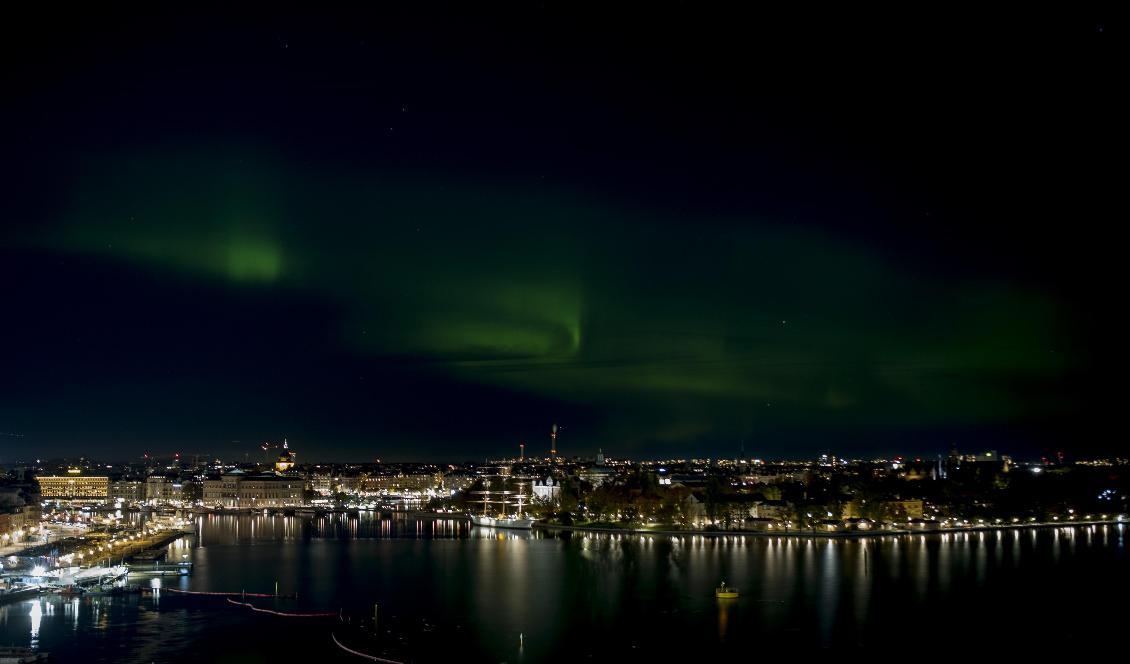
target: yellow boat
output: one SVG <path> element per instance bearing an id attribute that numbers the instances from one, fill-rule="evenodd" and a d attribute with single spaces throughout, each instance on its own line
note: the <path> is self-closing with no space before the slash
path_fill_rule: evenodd
<path id="1" fill-rule="evenodd" d="M 735 599 L 739 597 L 739 591 L 735 588 L 731 587 L 727 587 L 726 583 L 724 581 L 715 591 L 716 598 L 723 599 Z"/>

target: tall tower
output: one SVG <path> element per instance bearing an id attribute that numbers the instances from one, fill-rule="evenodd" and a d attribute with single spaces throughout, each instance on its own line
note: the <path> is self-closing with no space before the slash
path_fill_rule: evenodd
<path id="1" fill-rule="evenodd" d="M 556 461 L 556 457 L 557 453 L 556 444 L 558 425 L 554 423 L 551 429 L 551 453 L 550 458 L 551 462 Z"/>
<path id="2" fill-rule="evenodd" d="M 519 447 L 520 445 L 520 456 L 519 461 L 523 461 L 524 463 L 524 450 L 525 446 L 524 442 L 520 442 Z"/>

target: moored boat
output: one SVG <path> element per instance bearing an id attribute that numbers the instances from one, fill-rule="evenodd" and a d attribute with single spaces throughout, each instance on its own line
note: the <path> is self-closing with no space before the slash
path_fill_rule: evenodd
<path id="1" fill-rule="evenodd" d="M 519 529 L 527 530 L 532 528 L 536 520 L 522 517 L 526 513 L 524 508 L 527 497 L 523 489 L 525 483 L 517 482 L 516 491 L 506 490 L 484 490 L 471 492 L 483 498 L 476 498 L 475 502 L 482 502 L 482 514 L 471 514 L 470 518 L 473 525 L 484 527 Z M 497 516 L 488 516 L 493 513 Z"/>
<path id="2" fill-rule="evenodd" d="M 722 582 L 720 586 L 715 589 L 715 596 L 719 599 L 737 599 L 739 596 L 739 592 L 736 588 L 727 586 L 725 582 Z"/>
<path id="3" fill-rule="evenodd" d="M 534 519 L 520 518 L 496 518 L 483 515 L 471 515 L 470 519 L 474 525 L 482 527 L 488 527 L 518 529 L 531 529 L 535 521 Z"/>

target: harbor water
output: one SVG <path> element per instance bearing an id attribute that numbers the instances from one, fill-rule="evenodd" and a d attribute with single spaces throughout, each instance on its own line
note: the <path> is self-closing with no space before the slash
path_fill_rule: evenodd
<path id="1" fill-rule="evenodd" d="M 840 539 L 623 535 L 603 533 L 551 533 L 483 529 L 455 520 L 389 519 L 364 512 L 323 516 L 211 515 L 196 517 L 196 532 L 170 545 L 167 561 L 192 561 L 193 575 L 131 578 L 131 582 L 158 589 L 152 595 L 45 597 L 0 606 L 0 646 L 31 647 L 51 653 L 53 662 L 201 662 L 363 661 L 334 642 L 400 661 L 511 662 L 637 660 L 671 661 L 675 658 L 752 657 L 765 653 L 861 649 L 887 655 L 909 649 L 930 653 L 944 647 L 1007 652 L 1107 650 L 1120 638 L 1130 574 L 1124 539 L 1127 527 L 1114 525 Z M 253 611 L 216 597 L 185 596 L 168 590 L 267 594 L 238 600 L 281 613 L 336 613 L 343 618 L 306 618 Z M 741 592 L 737 599 L 717 600 L 713 589 L 723 581 Z M 372 620 L 375 611 L 379 636 L 361 639 L 355 626 Z"/>

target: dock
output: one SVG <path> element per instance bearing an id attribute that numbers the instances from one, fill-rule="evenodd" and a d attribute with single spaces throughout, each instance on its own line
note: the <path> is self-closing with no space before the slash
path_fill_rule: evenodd
<path id="1" fill-rule="evenodd" d="M 184 528 L 163 526 L 165 527 L 149 527 L 138 532 L 122 533 L 103 540 L 79 538 L 62 540 L 55 546 L 60 546 L 69 552 L 58 557 L 60 566 L 66 564 L 85 568 L 106 567 L 130 563 L 155 564 L 166 554 L 164 547 L 191 533 Z"/>
<path id="2" fill-rule="evenodd" d="M 42 593 L 42 588 L 36 586 L 32 587 L 21 588 L 14 590 L 9 590 L 0 592 L 0 605 L 22 601 L 28 599 L 33 599 Z"/>
<path id="3" fill-rule="evenodd" d="M 164 563 L 156 561 L 134 561 L 125 563 L 130 574 L 136 576 L 180 576 L 191 575 L 193 568 L 193 563 L 186 561 L 171 563 Z"/>

